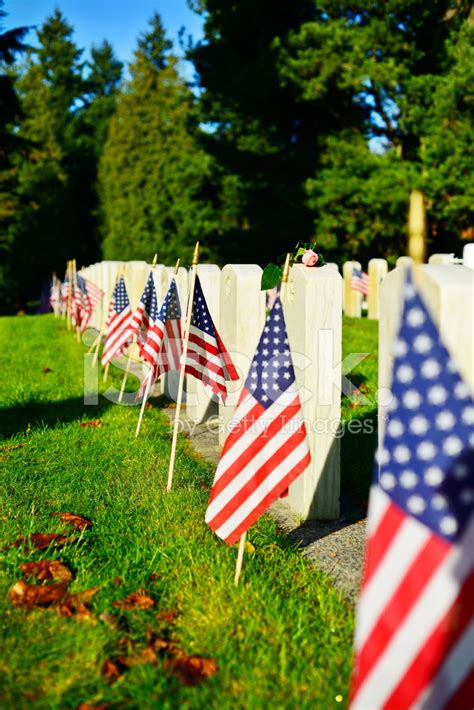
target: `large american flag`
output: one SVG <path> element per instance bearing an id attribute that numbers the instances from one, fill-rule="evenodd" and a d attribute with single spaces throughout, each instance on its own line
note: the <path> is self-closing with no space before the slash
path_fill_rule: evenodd
<path id="1" fill-rule="evenodd" d="M 273 501 L 282 495 L 297 476 L 304 471 L 310 462 L 310 455 L 281 303 L 278 296 L 267 319 L 241 395 L 232 419 L 234 424 L 226 439 L 215 477 L 206 516 L 206 522 L 226 543 L 233 544 L 263 513 Z"/>
<path id="2" fill-rule="evenodd" d="M 159 313 L 152 318 L 153 323 L 148 331 L 148 335 L 141 352 L 142 356 L 150 365 L 150 371 L 149 376 L 153 381 L 160 375 L 171 370 L 179 370 L 182 351 L 181 320 L 181 311 L 178 293 L 175 279 L 173 278 Z"/>
<path id="3" fill-rule="evenodd" d="M 102 354 L 101 363 L 105 366 L 116 356 L 123 354 L 127 346 L 131 343 L 133 335 L 131 327 L 132 314 L 124 277 L 122 276 L 118 281 L 114 290 L 111 301 L 108 320 L 106 328 L 106 337 Z"/>
<path id="4" fill-rule="evenodd" d="M 157 297 L 152 272 L 150 272 L 148 279 L 138 305 L 133 314 L 131 325 L 131 330 L 137 337 L 137 341 L 141 355 L 143 356 L 143 347 L 148 337 L 148 333 L 157 317 L 158 313 Z"/>
<path id="5" fill-rule="evenodd" d="M 358 291 L 364 295 L 367 296 L 369 292 L 369 275 L 357 268 L 353 268 L 352 272 L 351 283 L 351 289 Z"/>
<path id="6" fill-rule="evenodd" d="M 472 623 L 474 526 L 472 510 L 474 497 L 474 402 L 409 275 L 404 288 L 404 306 L 399 334 L 396 342 L 391 406 L 383 443 L 377 454 L 377 479 L 371 491 L 368 521 L 368 538 L 365 569 L 358 609 L 355 642 L 356 657 L 353 681 L 352 710 L 394 710 L 416 708 L 431 710 L 471 708 L 474 697 L 472 650 L 474 646 L 474 627 Z"/>
<path id="7" fill-rule="evenodd" d="M 196 275 L 195 286 L 189 335 L 189 341 L 186 356 L 185 372 L 201 380 L 225 401 L 227 394 L 226 381 L 233 381 L 238 380 L 239 376 L 212 320 L 202 289 L 198 275 Z"/>

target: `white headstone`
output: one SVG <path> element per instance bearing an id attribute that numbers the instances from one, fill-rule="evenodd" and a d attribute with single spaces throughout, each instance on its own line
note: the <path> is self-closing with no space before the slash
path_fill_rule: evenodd
<path id="1" fill-rule="evenodd" d="M 265 322 L 265 306 L 266 292 L 261 290 L 261 280 L 262 270 L 259 266 L 252 264 L 229 264 L 222 269 L 220 291 L 220 335 L 240 375 L 239 381 L 227 383 L 228 394 L 225 404 L 219 403 L 219 416 L 220 424 L 219 443 L 222 445 L 228 433 L 227 426 L 236 406 Z"/>
<path id="2" fill-rule="evenodd" d="M 323 519 L 333 519 L 339 517 L 340 471 L 341 358 L 342 334 L 342 278 L 335 269 L 326 266 L 315 269 L 297 265 L 292 267 L 284 301 L 284 311 L 292 355 L 303 408 L 303 414 L 309 430 L 308 436 L 312 460 L 307 470 L 290 486 L 289 495 L 286 501 L 302 518 Z"/>
<path id="3" fill-rule="evenodd" d="M 437 265 L 441 265 L 452 264 L 454 260 L 454 253 L 447 254 L 443 253 L 433 254 L 429 257 L 428 262 L 430 264 Z"/>
<path id="4" fill-rule="evenodd" d="M 468 267 L 466 268 L 474 269 L 474 243 L 468 243 L 463 248 L 463 266 Z"/>

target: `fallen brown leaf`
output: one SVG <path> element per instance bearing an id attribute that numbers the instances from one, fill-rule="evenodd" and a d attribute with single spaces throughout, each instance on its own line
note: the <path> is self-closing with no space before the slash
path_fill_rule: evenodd
<path id="1" fill-rule="evenodd" d="M 152 598 L 146 595 L 144 590 L 141 589 L 137 592 L 133 592 L 123 599 L 113 602 L 113 606 L 119 608 L 126 610 L 143 610 L 154 606 L 155 602 Z"/>
<path id="2" fill-rule="evenodd" d="M 63 581 L 57 584 L 45 585 L 29 585 L 21 579 L 10 589 L 9 596 L 10 601 L 13 605 L 31 608 L 36 606 L 45 607 L 57 604 L 64 598 L 67 592 L 68 581 Z"/>
<path id="3" fill-rule="evenodd" d="M 16 443 L 18 444 L 13 444 L 0 446 L 0 451 L 4 452 L 12 450 L 23 447 L 27 444 L 21 443 Z"/>
<path id="4" fill-rule="evenodd" d="M 164 609 L 156 614 L 156 618 L 161 621 L 163 621 L 170 624 L 174 622 L 175 618 L 180 614 L 177 610 Z"/>
<path id="5" fill-rule="evenodd" d="M 112 684 L 117 681 L 124 671 L 123 665 L 115 661 L 115 662 L 110 659 L 106 659 L 102 667 L 101 672 L 103 677 L 107 683 Z"/>
<path id="6" fill-rule="evenodd" d="M 21 537 L 3 548 L 5 550 L 14 547 L 20 547 L 24 544 L 27 549 L 34 548 L 42 551 L 50 546 L 58 546 L 63 545 L 69 542 L 73 542 L 75 538 L 69 538 L 62 534 L 50 533 L 52 534 L 34 533 L 28 536 Z"/>
<path id="7" fill-rule="evenodd" d="M 54 512 L 50 515 L 61 518 L 60 519 L 64 522 L 72 526 L 77 530 L 81 530 L 88 527 L 92 527 L 93 523 L 89 520 L 79 515 L 68 512 Z"/>
<path id="8" fill-rule="evenodd" d="M 52 371 L 49 367 L 45 367 L 43 368 L 42 368 L 41 372 L 46 374 L 47 373 L 53 372 Z"/>
<path id="9" fill-rule="evenodd" d="M 69 581 L 73 579 L 73 575 L 70 569 L 60 562 L 56 560 L 39 560 L 41 561 L 23 563 L 18 568 L 27 575 L 34 577 L 41 581 L 54 579 L 66 581 Z"/>
<path id="10" fill-rule="evenodd" d="M 92 597 L 99 591 L 100 587 L 96 586 L 82 592 L 65 596 L 58 607 L 58 613 L 62 616 L 69 617 L 73 616 L 79 620 L 89 619 L 93 617 L 93 614 L 87 606 L 87 604 Z"/>
<path id="11" fill-rule="evenodd" d="M 119 586 L 123 583 L 123 579 L 119 576 L 116 576 L 112 581 L 112 582 L 115 586 Z"/>
<path id="12" fill-rule="evenodd" d="M 165 660 L 164 667 L 165 671 L 175 676 L 182 685 L 190 686 L 194 686 L 215 675 L 218 671 L 216 659 L 212 658 L 208 658 L 200 656 L 187 656 L 184 655 Z"/>
<path id="13" fill-rule="evenodd" d="M 80 422 L 80 426 L 83 428 L 100 428 L 104 425 L 103 424 L 101 420 L 91 420 L 87 421 Z"/>
<path id="14" fill-rule="evenodd" d="M 151 581 L 155 581 L 161 578 L 161 575 L 157 573 L 152 573 L 151 575 L 150 573 L 149 580 Z"/>
<path id="15" fill-rule="evenodd" d="M 107 703 L 99 705 L 93 705 L 89 703 L 85 702 L 79 705 L 76 709 L 77 710 L 108 710 L 112 704 L 108 703 Z"/>

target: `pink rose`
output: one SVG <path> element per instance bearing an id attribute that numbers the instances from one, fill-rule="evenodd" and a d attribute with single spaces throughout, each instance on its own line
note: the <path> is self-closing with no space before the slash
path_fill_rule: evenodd
<path id="1" fill-rule="evenodd" d="M 312 267 L 316 265 L 318 261 L 319 257 L 318 256 L 314 251 L 310 250 L 306 250 L 303 255 L 302 258 L 302 262 L 305 266 L 310 267 Z"/>

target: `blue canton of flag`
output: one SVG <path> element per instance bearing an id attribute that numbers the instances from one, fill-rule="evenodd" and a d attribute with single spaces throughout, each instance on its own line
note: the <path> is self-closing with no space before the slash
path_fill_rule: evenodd
<path id="1" fill-rule="evenodd" d="M 378 453 L 380 485 L 398 505 L 444 538 L 454 540 L 460 536 L 471 512 L 474 499 L 474 404 L 467 387 L 460 377 L 456 365 L 443 344 L 439 333 L 409 276 L 404 289 L 405 302 L 401 327 L 395 349 L 394 372 L 389 420 L 384 439 L 384 446 Z"/>
<path id="2" fill-rule="evenodd" d="M 277 301 L 270 313 L 266 323 L 244 386 L 261 405 L 267 408 L 286 390 L 295 382 L 295 376 L 291 358 L 288 339 L 282 318 L 281 304 Z"/>

